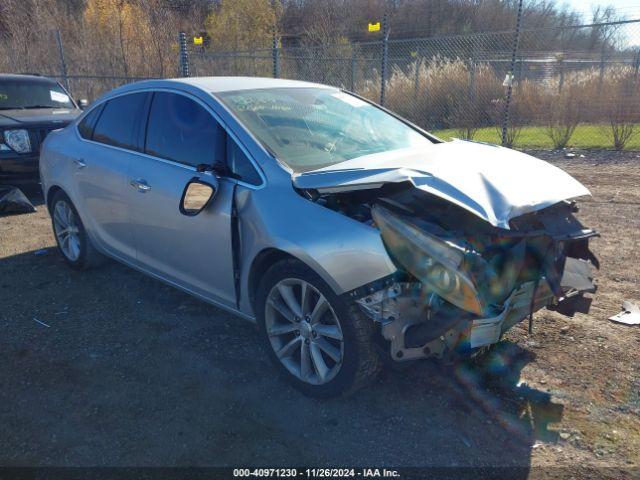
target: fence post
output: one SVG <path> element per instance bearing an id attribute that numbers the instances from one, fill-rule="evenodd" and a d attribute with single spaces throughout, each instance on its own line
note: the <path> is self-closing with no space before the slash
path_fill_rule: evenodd
<path id="1" fill-rule="evenodd" d="M 429 54 L 430 54 L 429 50 L 424 50 L 423 48 L 423 56 L 421 60 L 424 64 L 427 75 L 425 75 L 425 81 L 423 86 L 422 87 L 422 93 L 425 98 L 428 97 L 429 92 L 428 87 L 429 89 L 428 76 L 429 63 L 430 59 Z"/>
<path id="2" fill-rule="evenodd" d="M 634 60 L 634 76 L 637 80 L 639 74 L 640 68 L 640 48 L 639 48 L 636 53 Z"/>
<path id="3" fill-rule="evenodd" d="M 557 58 L 559 73 L 559 77 L 558 92 L 561 93 L 564 85 L 565 73 L 564 63 L 564 59 L 562 55 L 558 55 Z"/>
<path id="4" fill-rule="evenodd" d="M 354 50 L 352 46 L 351 67 L 350 88 L 350 92 L 355 92 L 356 76 L 356 57 L 355 48 Z"/>
<path id="5" fill-rule="evenodd" d="M 512 76 L 507 86 L 507 91 L 505 103 L 504 115 L 503 116 L 501 141 L 502 145 L 507 145 L 507 139 L 509 122 L 510 108 L 513 90 L 513 81 L 515 70 L 516 61 L 519 45 L 522 16 L 523 0 L 519 0 L 516 23 L 516 28 L 514 34 L 513 46 L 512 51 L 512 55 L 509 74 Z"/>
<path id="6" fill-rule="evenodd" d="M 599 67 L 599 91 L 601 91 L 604 79 L 605 66 L 606 54 L 606 38 L 603 42 L 601 49 L 601 53 Z"/>
<path id="7" fill-rule="evenodd" d="M 70 90 L 69 86 L 69 82 L 66 63 L 65 58 L 63 43 L 62 42 L 60 30 L 56 30 L 55 33 L 58 48 L 59 52 L 61 67 L 61 72 L 66 90 L 68 91 Z"/>
<path id="8" fill-rule="evenodd" d="M 272 51 L 273 73 L 273 78 L 280 78 L 280 61 L 278 43 L 275 25 L 272 29 Z"/>
<path id="9" fill-rule="evenodd" d="M 417 53 L 416 57 L 414 77 L 414 102 L 418 101 L 419 94 L 420 80 L 420 69 L 422 62 L 422 57 Z"/>
<path id="10" fill-rule="evenodd" d="M 181 77 L 190 77 L 189 65 L 189 61 L 187 49 L 186 35 L 185 32 L 179 32 L 179 51 L 180 73 Z"/>
<path id="11" fill-rule="evenodd" d="M 386 12 L 383 18 L 383 47 L 381 69 L 381 80 L 380 101 L 380 105 L 385 106 L 386 77 L 387 73 L 388 49 L 388 38 L 389 36 L 388 19 Z"/>
<path id="12" fill-rule="evenodd" d="M 477 88 L 476 87 L 476 63 L 475 52 L 473 52 L 473 56 L 469 60 L 469 77 L 468 94 L 469 100 L 473 108 L 475 109 Z"/>

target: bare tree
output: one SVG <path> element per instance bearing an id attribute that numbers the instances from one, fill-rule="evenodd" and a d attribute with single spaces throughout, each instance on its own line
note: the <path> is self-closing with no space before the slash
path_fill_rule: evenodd
<path id="1" fill-rule="evenodd" d="M 607 83 L 604 105 L 609 127 L 609 132 L 613 141 L 613 145 L 616 150 L 620 150 L 624 149 L 626 145 L 636 131 L 638 122 L 640 122 L 640 81 L 630 68 L 623 68 L 619 71 L 609 73 L 610 78 Z"/>

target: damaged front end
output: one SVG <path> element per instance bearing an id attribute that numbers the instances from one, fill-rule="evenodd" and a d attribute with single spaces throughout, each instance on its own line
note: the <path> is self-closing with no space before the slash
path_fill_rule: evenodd
<path id="1" fill-rule="evenodd" d="M 409 182 L 376 186 L 372 189 L 352 189 L 302 192 L 312 200 L 378 229 L 389 255 L 398 268 L 397 274 L 350 292 L 350 296 L 379 327 L 381 336 L 393 359 L 400 361 L 472 352 L 499 341 L 503 333 L 541 308 L 550 307 L 570 316 L 589 302 L 582 294 L 595 291 L 592 270 L 600 265 L 588 247 L 589 239 L 598 233 L 583 227 L 573 214 L 578 210 L 573 202 L 565 201 L 509 219 L 507 229 L 493 225 L 457 205 L 416 189 Z"/>
<path id="2" fill-rule="evenodd" d="M 566 202 L 511 220 L 512 231 L 489 227 L 481 229 L 445 229 L 437 219 L 425 219 L 382 200 L 371 207 L 372 217 L 392 258 L 413 281 L 395 283 L 379 291 L 355 300 L 380 325 L 383 337 L 391 343 L 391 355 L 400 361 L 428 356 L 442 356 L 451 351 L 464 352 L 495 343 L 506 330 L 546 306 L 559 307 L 571 298 L 574 308 L 581 305 L 575 300 L 586 292 L 596 291 L 592 279 L 592 265 L 598 262 L 588 249 L 588 239 L 597 233 L 582 227 L 573 215 L 574 205 Z M 573 309 L 564 309 L 567 314 L 574 313 Z"/>

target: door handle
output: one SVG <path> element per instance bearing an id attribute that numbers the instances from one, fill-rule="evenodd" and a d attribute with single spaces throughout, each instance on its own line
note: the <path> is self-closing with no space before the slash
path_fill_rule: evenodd
<path id="1" fill-rule="evenodd" d="M 133 179 L 130 181 L 130 185 L 141 193 L 146 193 L 151 188 L 144 179 Z"/>
<path id="2" fill-rule="evenodd" d="M 74 158 L 73 160 L 76 165 L 78 169 L 85 168 L 86 166 L 86 161 L 85 163 L 84 159 L 78 159 Z"/>

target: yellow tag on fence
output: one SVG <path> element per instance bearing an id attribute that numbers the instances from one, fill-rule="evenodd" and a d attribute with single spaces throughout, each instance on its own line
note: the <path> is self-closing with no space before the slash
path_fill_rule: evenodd
<path id="1" fill-rule="evenodd" d="M 380 30 L 381 26 L 380 22 L 376 22 L 378 23 L 369 23 L 368 26 L 368 31 L 371 32 L 375 32 Z"/>

